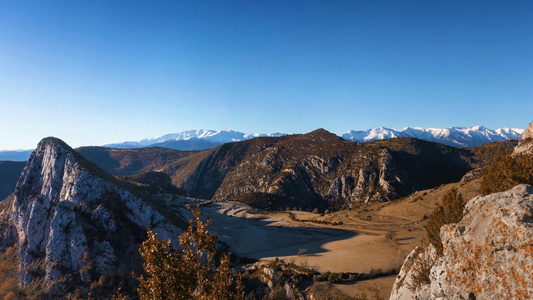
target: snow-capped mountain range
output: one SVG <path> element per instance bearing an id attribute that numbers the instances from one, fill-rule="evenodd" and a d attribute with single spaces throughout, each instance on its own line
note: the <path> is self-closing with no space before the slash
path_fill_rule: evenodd
<path id="1" fill-rule="evenodd" d="M 511 128 L 501 128 L 493 130 L 481 126 L 473 127 L 453 127 L 441 129 L 435 128 L 407 127 L 403 129 L 398 129 L 381 127 L 360 131 L 356 131 L 352 130 L 342 135 L 342 138 L 350 141 L 365 142 L 381 139 L 404 137 L 409 137 L 416 138 L 428 141 L 436 142 L 455 147 L 473 147 L 492 142 L 518 138 L 523 134 L 524 129 Z M 189 141 L 193 142 L 203 141 L 216 146 L 224 143 L 240 141 L 246 140 L 252 138 L 269 136 L 273 137 L 286 135 L 285 133 L 253 134 L 247 134 L 242 132 L 230 130 L 214 131 L 216 130 L 190 130 L 176 133 L 167 134 L 163 136 L 136 141 L 104 145 L 108 147 L 125 148 L 144 147 L 158 145 L 162 146 L 170 142 Z"/>
<path id="2" fill-rule="evenodd" d="M 159 145 L 173 141 L 193 141 L 202 140 L 214 145 L 218 145 L 230 142 L 234 142 L 241 141 L 257 137 L 273 137 L 287 135 L 284 133 L 275 133 L 263 134 L 259 133 L 253 134 L 246 134 L 242 132 L 230 130 L 223 130 L 219 131 L 211 130 L 205 130 L 202 129 L 198 130 L 191 130 L 167 134 L 160 137 L 149 138 L 138 141 L 129 141 L 121 143 L 103 145 L 107 147 L 124 148 L 133 148 Z"/>
<path id="3" fill-rule="evenodd" d="M 472 127 L 453 127 L 441 129 L 435 128 L 408 127 L 401 129 L 388 128 L 382 127 L 359 131 L 352 130 L 342 135 L 345 140 L 361 142 L 367 142 L 382 139 L 405 137 L 411 137 L 457 147 L 473 147 L 492 142 L 520 138 L 525 130 L 516 128 L 501 128 L 493 130 L 480 126 Z M 224 143 L 241 141 L 257 137 L 274 137 L 287 135 L 279 132 L 266 134 L 259 133 L 251 134 L 230 130 L 189 130 L 176 133 L 167 134 L 160 137 L 149 138 L 138 141 L 130 141 L 104 145 L 105 147 L 118 148 L 137 148 L 151 146 L 157 146 L 171 148 L 179 150 L 201 150 L 213 148 Z M 10 160 L 17 161 L 27 160 L 33 150 L 17 151 L 0 151 L 0 161 Z"/>
<path id="4" fill-rule="evenodd" d="M 342 135 L 343 138 L 350 141 L 365 142 L 376 140 L 393 138 L 406 137 L 416 138 L 428 141 L 435 142 L 455 147 L 473 147 L 493 142 L 507 140 L 521 137 L 525 129 L 509 128 L 501 128 L 494 130 L 481 126 L 475 126 L 473 127 L 453 127 L 441 129 L 435 128 L 407 127 L 403 129 L 393 129 L 381 127 L 362 131 L 350 131 Z"/>

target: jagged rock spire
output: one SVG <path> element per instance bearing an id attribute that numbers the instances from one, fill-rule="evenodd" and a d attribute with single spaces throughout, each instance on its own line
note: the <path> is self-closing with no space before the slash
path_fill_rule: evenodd
<path id="1" fill-rule="evenodd" d="M 33 279 L 45 277 L 47 287 L 56 286 L 60 280 L 62 285 L 95 281 L 102 275 L 129 276 L 130 269 L 118 275 L 116 266 L 126 262 L 133 266 L 140 261 L 137 252 L 139 241 L 134 238 L 142 236 L 146 227 L 150 227 L 162 238 L 170 238 L 176 242 L 180 230 L 134 193 L 120 186 L 120 182 L 85 159 L 60 139 L 50 137 L 43 139 L 32 154 L 23 171 L 17 184 L 12 207 L 13 221 L 19 243 L 20 279 L 23 286 L 28 285 Z M 73 279 L 65 281 L 64 277 Z"/>

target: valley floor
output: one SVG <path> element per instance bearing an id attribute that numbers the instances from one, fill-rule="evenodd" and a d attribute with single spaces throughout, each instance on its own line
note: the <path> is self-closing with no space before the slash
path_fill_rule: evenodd
<path id="1" fill-rule="evenodd" d="M 421 191 L 403 199 L 387 203 L 370 204 L 358 209 L 341 211 L 323 215 L 308 212 L 292 211 L 294 218 L 290 218 L 289 212 L 249 213 L 248 206 L 235 202 L 213 202 L 202 206 L 202 216 L 213 220 L 209 229 L 217 233 L 219 239 L 231 246 L 238 256 L 264 260 L 280 259 L 310 268 L 314 268 L 321 273 L 332 272 L 368 273 L 382 271 L 399 270 L 406 256 L 418 245 L 425 236 L 425 219 L 440 200 L 443 193 L 453 187 L 458 188 L 468 200 L 477 194 L 477 181 L 464 184 L 456 183 L 425 191 Z M 360 281 L 349 284 L 336 284 L 335 286 L 347 295 L 354 295 L 370 292 L 377 287 L 381 296 L 387 300 L 397 275 L 389 275 L 370 280 Z"/>

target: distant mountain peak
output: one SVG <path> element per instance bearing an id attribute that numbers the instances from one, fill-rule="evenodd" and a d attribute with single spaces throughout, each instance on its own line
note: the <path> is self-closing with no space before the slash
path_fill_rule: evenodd
<path id="1" fill-rule="evenodd" d="M 457 147 L 473 147 L 492 142 L 498 141 L 502 141 L 516 138 L 522 135 L 524 131 L 523 129 L 509 128 L 501 128 L 494 130 L 489 129 L 483 126 L 476 126 L 472 127 L 460 127 L 436 128 L 406 127 L 402 129 L 388 128 L 382 127 L 370 129 L 362 131 L 349 131 L 341 136 L 347 140 L 361 142 L 367 142 L 371 141 L 391 138 L 406 137 L 416 138 L 428 141 L 436 142 L 447 145 Z"/>
<path id="2" fill-rule="evenodd" d="M 256 133 L 248 134 L 238 131 L 228 129 L 220 130 L 212 130 L 196 129 L 167 134 L 159 137 L 148 138 L 138 141 L 131 141 L 119 143 L 103 145 L 107 147 L 118 148 L 137 148 L 161 144 L 162 146 L 171 145 L 167 142 L 182 142 L 178 144 L 174 144 L 174 149 L 183 150 L 199 150 L 189 146 L 183 141 L 195 141 L 202 140 L 213 146 L 209 148 L 213 148 L 224 143 L 242 141 L 257 137 L 276 137 L 286 135 L 285 133 L 278 133 L 280 132 L 266 134 L 262 133 Z M 206 143 L 202 144 L 202 149 L 206 149 Z"/>
<path id="3" fill-rule="evenodd" d="M 523 134 L 524 130 L 515 128 L 500 128 L 493 130 L 487 128 L 483 126 L 478 125 L 471 127 L 429 128 L 417 127 L 406 127 L 401 129 L 382 127 L 356 131 L 352 130 L 342 135 L 344 139 L 350 141 L 365 142 L 384 139 L 403 137 L 407 137 L 416 138 L 428 141 L 436 142 L 455 147 L 473 147 L 492 142 L 513 139 L 519 137 Z M 248 134 L 238 131 L 228 129 L 220 130 L 191 130 L 168 134 L 158 137 L 145 139 L 138 141 L 127 142 L 104 145 L 108 147 L 119 148 L 135 148 L 151 146 L 157 146 L 168 147 L 179 150 L 201 150 L 215 147 L 224 143 L 242 141 L 257 137 L 275 137 L 287 135 L 279 132 L 266 134 L 260 133 Z M 309 133 L 314 135 L 319 134 L 334 134 L 322 128 Z M 200 139 L 203 144 L 197 144 Z"/>
<path id="4" fill-rule="evenodd" d="M 323 141 L 328 140 L 335 141 L 342 140 L 342 138 L 337 135 L 326 130 L 322 128 L 313 131 L 309 133 L 302 135 L 303 138 L 315 140 L 321 140 Z"/>
<path id="5" fill-rule="evenodd" d="M 310 134 L 333 134 L 327 130 L 323 128 L 318 128 L 320 129 L 317 129 L 309 133 Z"/>

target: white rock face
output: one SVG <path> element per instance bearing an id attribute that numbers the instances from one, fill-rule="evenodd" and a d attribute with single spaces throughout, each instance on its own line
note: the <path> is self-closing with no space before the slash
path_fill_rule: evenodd
<path id="1" fill-rule="evenodd" d="M 419 288 L 415 293 L 399 295 L 404 290 L 406 280 L 399 276 L 390 299 L 533 299 L 533 187 L 526 185 L 519 185 L 508 191 L 472 199 L 466 205 L 463 218 L 459 223 L 442 226 L 440 233 L 444 248 L 444 255 L 436 261 L 430 272 L 430 284 Z M 402 270 L 408 265 L 410 260 L 408 256 Z"/>
<path id="2" fill-rule="evenodd" d="M 424 295 L 429 293 L 428 287 L 422 287 L 415 291 L 411 290 L 410 286 L 412 286 L 414 281 L 413 277 L 416 270 L 422 267 L 423 262 L 427 262 L 433 264 L 437 258 L 435 248 L 431 245 L 429 245 L 426 250 L 420 247 L 416 247 L 406 258 L 391 291 L 390 300 L 415 299 L 418 295 L 419 299 L 428 299 L 426 298 L 421 298 L 420 294 Z"/>
<path id="3" fill-rule="evenodd" d="M 513 152 L 513 155 L 529 154 L 533 154 L 533 122 L 529 124 L 529 125 L 525 131 L 520 142 L 519 143 L 515 148 Z"/>
<path id="4" fill-rule="evenodd" d="M 20 278 L 23 285 L 27 285 L 34 278 L 44 276 L 48 283 L 53 283 L 68 273 L 77 273 L 81 281 L 90 281 L 89 272 L 92 264 L 95 269 L 91 272 L 97 276 L 113 272 L 118 261 L 112 243 L 106 239 L 106 234 L 117 232 L 119 225 L 116 220 L 122 218 L 122 227 L 127 223 L 134 226 L 134 230 L 143 231 L 149 226 L 163 238 L 171 238 L 175 243 L 181 230 L 166 220 L 162 215 L 141 199 L 111 182 L 93 173 L 92 167 L 88 165 L 63 142 L 54 138 L 46 138 L 41 141 L 23 170 L 17 186 L 12 207 L 13 223 L 16 229 L 20 248 L 19 257 L 21 264 Z M 41 269 L 35 268 L 35 264 L 40 261 L 44 261 L 45 268 Z"/>
<path id="5" fill-rule="evenodd" d="M 472 199 L 465 208 L 465 215 L 459 223 L 442 227 L 441 232 L 444 248 L 444 258 L 436 268 L 435 273 L 439 268 L 447 270 L 445 278 L 440 277 L 441 284 L 447 288 L 445 292 L 447 296 L 454 297 L 461 296 L 467 299 L 473 295 L 478 299 L 533 299 L 533 187 L 525 185 L 519 185 L 509 191 Z"/>

